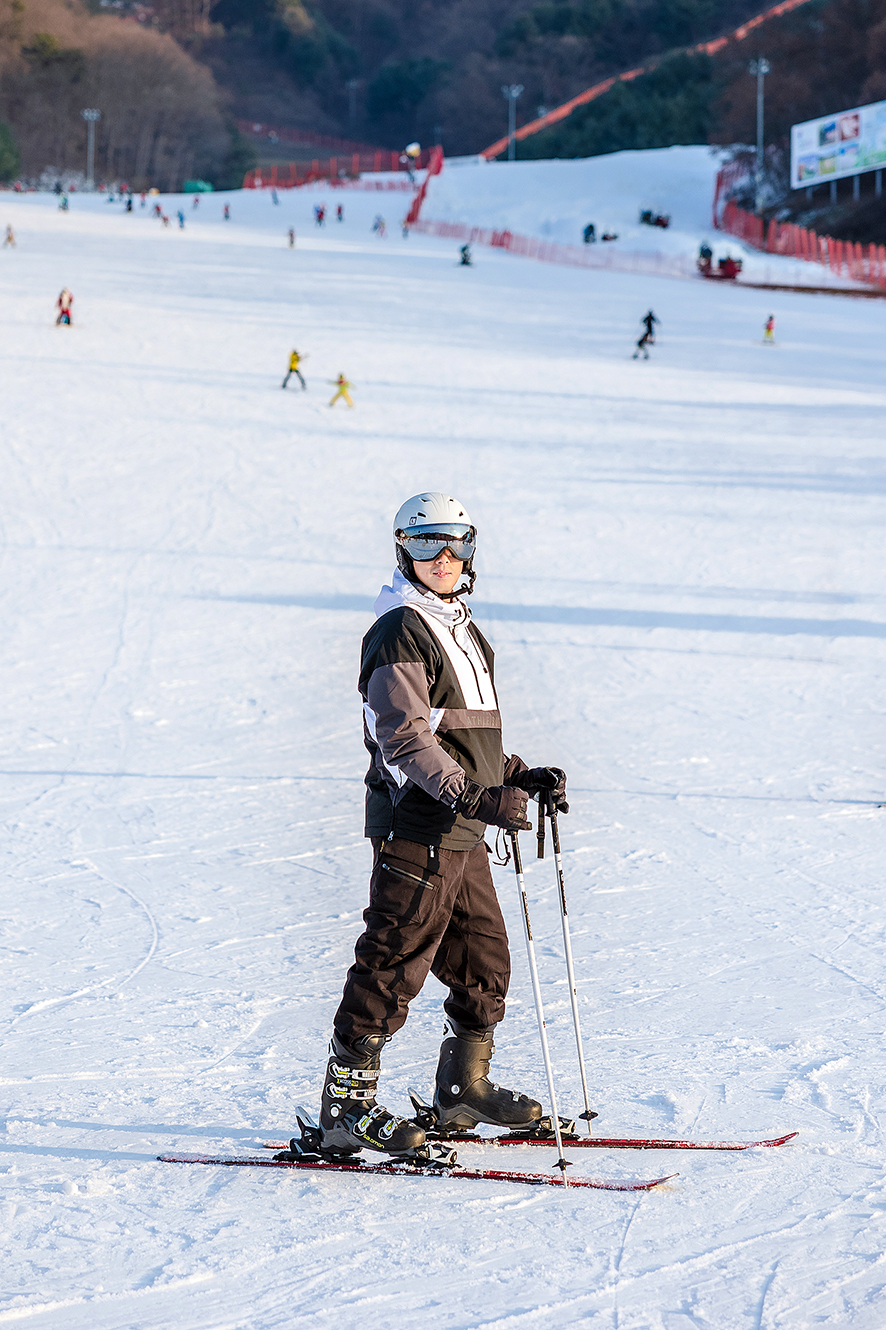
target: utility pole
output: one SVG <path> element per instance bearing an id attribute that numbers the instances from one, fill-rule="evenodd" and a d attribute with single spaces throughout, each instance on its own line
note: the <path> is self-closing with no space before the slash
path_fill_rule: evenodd
<path id="1" fill-rule="evenodd" d="M 762 56 L 749 63 L 749 73 L 757 79 L 756 111 L 757 115 L 757 138 L 755 168 L 755 210 L 758 215 L 762 212 L 762 197 L 764 154 L 764 78 L 770 71 L 770 63 Z"/>
<path id="2" fill-rule="evenodd" d="M 511 84 L 502 86 L 502 94 L 508 101 L 508 161 L 514 161 L 516 157 L 516 106 L 517 100 L 524 90 L 522 85 Z"/>
<path id="3" fill-rule="evenodd" d="M 80 114 L 87 123 L 88 136 L 87 149 L 86 187 L 90 189 L 94 188 L 94 164 L 95 142 L 95 124 L 101 117 L 101 111 L 97 109 L 83 109 Z"/>

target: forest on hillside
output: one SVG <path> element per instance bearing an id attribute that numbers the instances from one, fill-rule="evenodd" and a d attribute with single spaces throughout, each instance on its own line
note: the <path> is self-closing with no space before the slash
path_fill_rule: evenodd
<path id="1" fill-rule="evenodd" d="M 194 174 L 218 185 L 237 185 L 250 163 L 250 150 L 233 128 L 238 119 L 400 148 L 409 140 L 442 141 L 448 155 L 476 152 L 505 133 L 507 110 L 501 86 L 519 83 L 518 124 L 526 123 L 602 78 L 642 63 L 655 65 L 649 73 L 612 91 L 519 146 L 519 156 L 585 156 L 607 151 L 700 142 L 740 144 L 754 141 L 754 81 L 747 73 L 748 58 L 765 53 L 773 68 L 767 80 L 767 142 L 783 150 L 792 122 L 886 96 L 886 0 L 812 0 L 793 14 L 768 21 L 743 42 L 731 44 L 715 58 L 685 55 L 681 49 L 729 31 L 759 10 L 760 0 L 333 0 L 22 0 L 0 0 L 0 178 L 83 167 L 86 133 L 80 109 L 100 107 L 97 170 L 102 177 L 169 188 Z"/>

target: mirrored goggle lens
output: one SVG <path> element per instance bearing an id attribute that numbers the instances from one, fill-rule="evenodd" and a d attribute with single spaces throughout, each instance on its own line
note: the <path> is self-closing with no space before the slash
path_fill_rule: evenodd
<path id="1" fill-rule="evenodd" d="M 411 559 L 420 562 L 434 559 L 445 549 L 449 549 L 456 559 L 465 562 L 474 554 L 476 542 L 474 530 L 470 530 L 464 534 L 456 535 L 443 532 L 407 532 L 400 535 L 400 543 Z"/>

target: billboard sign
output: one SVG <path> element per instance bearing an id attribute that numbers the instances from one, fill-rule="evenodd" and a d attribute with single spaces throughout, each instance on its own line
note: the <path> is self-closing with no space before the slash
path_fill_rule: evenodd
<path id="1" fill-rule="evenodd" d="M 886 166 L 886 100 L 791 126 L 791 187 L 797 189 L 879 168 Z"/>

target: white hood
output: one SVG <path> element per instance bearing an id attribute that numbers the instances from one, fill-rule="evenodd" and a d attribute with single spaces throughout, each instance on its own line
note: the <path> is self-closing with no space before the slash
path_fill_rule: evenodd
<path id="1" fill-rule="evenodd" d="M 467 631 L 467 627 L 471 620 L 471 612 L 460 600 L 444 601 L 429 590 L 423 590 L 408 580 L 398 569 L 394 569 L 391 586 L 383 586 L 374 604 L 374 611 L 377 618 L 394 609 L 407 605 L 414 607 L 431 616 L 451 631 L 455 640 L 462 650 L 473 655 L 476 649 Z"/>

